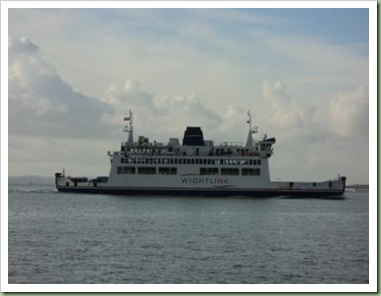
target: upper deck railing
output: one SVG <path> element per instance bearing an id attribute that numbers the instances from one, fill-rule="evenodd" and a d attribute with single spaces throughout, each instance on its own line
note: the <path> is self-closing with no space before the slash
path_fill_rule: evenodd
<path id="1" fill-rule="evenodd" d="M 241 147 L 243 146 L 242 142 L 220 142 L 220 146 L 227 147 Z"/>

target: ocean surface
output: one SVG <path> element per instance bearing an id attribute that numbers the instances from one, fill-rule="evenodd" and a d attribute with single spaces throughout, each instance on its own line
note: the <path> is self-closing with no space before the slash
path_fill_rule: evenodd
<path id="1" fill-rule="evenodd" d="M 344 200 L 313 199 L 172 197 L 160 196 L 118 196 L 57 193 L 52 186 L 34 186 L 9 185 L 8 278 L 10 284 L 161 284 L 357 284 L 368 284 L 369 278 L 369 192 L 347 192 Z"/>

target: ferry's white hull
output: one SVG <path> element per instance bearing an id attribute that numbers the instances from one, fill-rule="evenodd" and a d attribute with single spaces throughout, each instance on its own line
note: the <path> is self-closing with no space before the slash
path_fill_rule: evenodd
<path id="1" fill-rule="evenodd" d="M 199 196 L 214 196 L 218 197 L 229 196 L 270 197 L 280 196 L 291 197 L 337 197 L 343 195 L 345 188 L 345 178 L 332 181 L 318 182 L 268 182 L 249 177 L 245 180 L 241 177 L 226 177 L 222 176 L 214 177 L 192 176 L 152 176 L 126 177 L 124 184 L 109 183 L 79 182 L 73 182 L 70 177 L 56 176 L 56 184 L 58 191 L 63 192 L 88 193 L 110 194 L 123 195 L 136 195 L 140 194 L 151 195 L 176 195 Z"/>

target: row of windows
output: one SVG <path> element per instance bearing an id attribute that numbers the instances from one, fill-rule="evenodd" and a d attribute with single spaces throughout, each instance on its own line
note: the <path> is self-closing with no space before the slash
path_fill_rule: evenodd
<path id="1" fill-rule="evenodd" d="M 179 164 L 200 165 L 261 165 L 261 159 L 227 159 L 193 158 L 122 158 L 121 163 L 132 164 L 130 163 L 139 164 Z"/>
<path id="2" fill-rule="evenodd" d="M 137 174 L 153 174 L 162 174 L 177 175 L 177 167 L 159 167 L 157 171 L 155 167 L 137 167 L 137 171 L 135 167 L 117 167 L 117 174 Z M 200 175 L 240 175 L 240 168 L 200 168 Z M 241 168 L 241 174 L 245 176 L 252 175 L 260 176 L 260 168 Z"/>
<path id="3" fill-rule="evenodd" d="M 159 167 L 158 170 L 158 174 L 173 174 L 171 175 L 177 174 L 177 168 L 173 167 Z M 120 174 L 136 174 L 136 168 L 134 167 L 118 167 L 117 169 L 117 173 Z M 140 174 L 156 174 L 156 168 L 154 167 L 138 167 L 137 169 L 137 173 Z"/>
<path id="4" fill-rule="evenodd" d="M 239 175 L 240 171 L 240 169 L 236 168 L 221 168 L 220 171 L 220 175 Z M 241 174 L 246 176 L 249 175 L 255 175 L 259 176 L 260 174 L 260 169 L 258 168 L 245 168 L 241 169 Z M 219 169 L 217 168 L 200 168 L 200 175 L 218 175 L 219 173 Z"/>

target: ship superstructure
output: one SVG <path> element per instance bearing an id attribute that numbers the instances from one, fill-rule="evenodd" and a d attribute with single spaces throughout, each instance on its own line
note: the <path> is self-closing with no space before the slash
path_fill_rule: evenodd
<path id="1" fill-rule="evenodd" d="M 129 195 L 134 194 L 194 195 L 211 196 L 246 196 L 259 197 L 282 196 L 302 197 L 339 196 L 344 193 L 346 177 L 342 177 L 322 182 L 272 182 L 270 178 L 269 165 L 268 161 L 273 153 L 273 145 L 276 141 L 274 137 L 268 138 L 266 134 L 258 139 L 252 135 L 258 133 L 258 127 L 252 125 L 252 117 L 249 111 L 247 121 L 249 128 L 245 146 L 240 142 L 223 142 L 216 145 L 210 140 L 204 140 L 203 132 L 200 127 L 186 127 L 182 142 L 177 138 L 172 138 L 165 144 L 154 141 L 150 142 L 147 137 L 141 136 L 135 142 L 133 135 L 133 115 L 131 111 L 129 115 L 123 119 L 129 123 L 123 128 L 128 134 L 127 140 L 122 143 L 119 151 L 109 152 L 111 167 L 108 177 L 98 177 L 94 179 L 70 177 L 62 173 L 56 173 L 56 186 L 58 191 L 70 192 L 96 193 Z"/>

